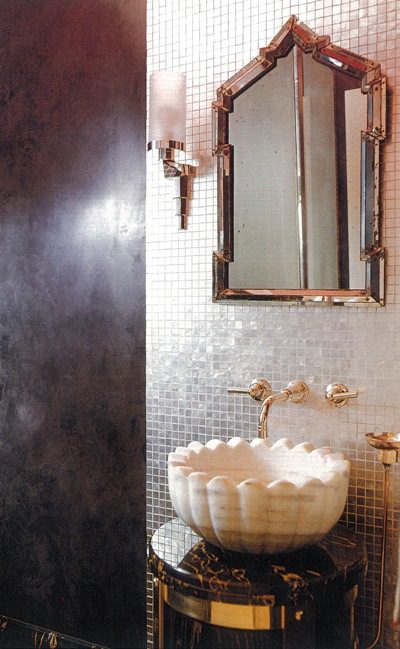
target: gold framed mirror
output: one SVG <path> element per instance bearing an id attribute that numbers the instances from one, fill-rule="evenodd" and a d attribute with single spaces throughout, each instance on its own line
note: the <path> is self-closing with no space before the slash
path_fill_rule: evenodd
<path id="1" fill-rule="evenodd" d="M 318 36 L 293 15 L 268 46 L 261 49 L 258 56 L 220 87 L 213 105 L 213 153 L 217 159 L 218 189 L 218 249 L 213 256 L 213 300 L 255 300 L 334 304 L 384 303 L 384 251 L 381 240 L 379 194 L 380 145 L 386 134 L 386 81 L 379 64 L 331 44 L 328 36 Z"/>

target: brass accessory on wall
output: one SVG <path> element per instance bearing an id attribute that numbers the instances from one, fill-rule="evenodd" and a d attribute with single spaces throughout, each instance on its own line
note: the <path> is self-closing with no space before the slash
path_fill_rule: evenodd
<path id="1" fill-rule="evenodd" d="M 261 48 L 258 55 L 217 90 L 217 99 L 213 104 L 213 153 L 217 159 L 218 191 L 218 247 L 213 256 L 213 300 L 258 300 L 329 304 L 384 304 L 384 251 L 381 240 L 379 193 L 380 144 L 386 134 L 386 81 L 379 64 L 330 43 L 329 36 L 318 36 L 293 15 L 267 47 Z"/>
<path id="2" fill-rule="evenodd" d="M 332 383 L 327 386 L 325 392 L 325 397 L 328 402 L 332 405 L 339 408 L 345 406 L 348 402 L 349 399 L 354 399 L 358 397 L 358 391 L 350 391 L 346 385 L 339 383 Z"/>

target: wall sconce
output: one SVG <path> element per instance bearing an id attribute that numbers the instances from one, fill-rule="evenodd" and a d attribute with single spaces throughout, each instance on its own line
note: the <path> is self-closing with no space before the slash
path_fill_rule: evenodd
<path id="1" fill-rule="evenodd" d="M 193 178 L 196 174 L 196 166 L 175 160 L 175 152 L 185 151 L 186 131 L 186 79 L 184 74 L 175 72 L 163 71 L 151 73 L 149 92 L 149 139 L 147 147 L 148 150 L 158 149 L 159 159 L 163 161 L 164 178 L 177 178 L 179 183 L 178 208 L 177 213 L 180 217 L 180 229 L 186 229 L 189 210 L 189 204 L 192 190 Z"/>

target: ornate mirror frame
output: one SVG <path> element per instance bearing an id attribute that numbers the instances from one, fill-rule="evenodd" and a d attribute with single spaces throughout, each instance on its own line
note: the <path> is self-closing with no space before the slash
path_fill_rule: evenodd
<path id="1" fill-rule="evenodd" d="M 386 136 L 386 81 L 379 64 L 331 44 L 329 36 L 318 36 L 293 15 L 266 48 L 260 48 L 259 55 L 221 86 L 217 91 L 217 100 L 213 104 L 213 154 L 217 159 L 218 189 L 218 250 L 213 253 L 213 300 L 262 300 L 266 301 L 335 304 L 358 304 L 363 303 L 384 304 L 384 268 L 385 252 L 381 244 L 379 190 L 379 165 L 380 143 Z M 229 287 L 229 264 L 234 260 L 233 147 L 229 142 L 229 114 L 233 112 L 234 99 L 276 66 L 279 58 L 286 56 L 296 44 L 305 53 L 310 53 L 315 60 L 335 70 L 339 69 L 359 81 L 362 93 L 367 94 L 367 130 L 361 134 L 361 170 L 360 259 L 365 262 L 365 289 L 360 289 L 235 289 Z"/>

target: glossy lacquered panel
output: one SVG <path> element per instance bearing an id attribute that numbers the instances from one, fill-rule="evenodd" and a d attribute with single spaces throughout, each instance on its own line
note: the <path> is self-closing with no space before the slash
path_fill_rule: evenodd
<path id="1" fill-rule="evenodd" d="M 144 282 L 145 0 L 128 3 L 123 0 L 6 0 L 0 3 L 1 108 L 0 205 L 0 429 L 2 577 L 0 587 L 0 613 L 108 646 L 143 647 L 145 546 L 144 515 Z"/>

